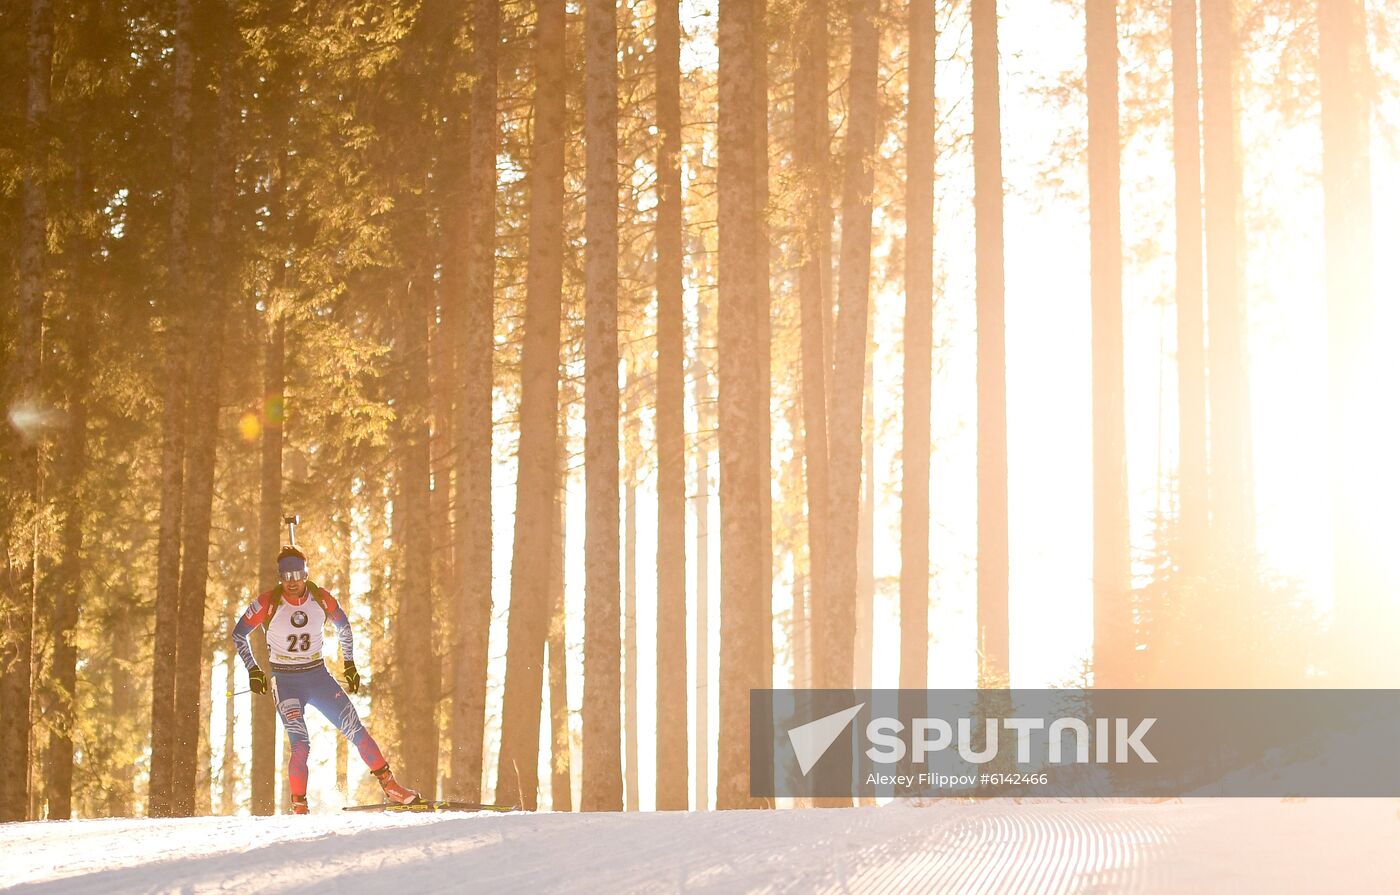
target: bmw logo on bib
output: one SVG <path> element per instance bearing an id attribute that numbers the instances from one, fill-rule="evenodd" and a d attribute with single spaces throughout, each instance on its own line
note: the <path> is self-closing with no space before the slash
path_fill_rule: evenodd
<path id="1" fill-rule="evenodd" d="M 294 627 L 300 628 L 305 626 L 308 622 L 308 618 L 305 612 L 297 609 L 293 614 L 291 618 L 291 622 Z"/>

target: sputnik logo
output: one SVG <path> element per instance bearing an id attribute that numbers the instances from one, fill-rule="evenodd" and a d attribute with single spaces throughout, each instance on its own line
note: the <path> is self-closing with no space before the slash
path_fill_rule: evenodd
<path id="1" fill-rule="evenodd" d="M 802 774 L 806 776 L 810 770 L 820 759 L 835 741 L 846 729 L 866 703 L 862 703 L 852 707 L 823 717 L 790 729 L 788 735 Z"/>

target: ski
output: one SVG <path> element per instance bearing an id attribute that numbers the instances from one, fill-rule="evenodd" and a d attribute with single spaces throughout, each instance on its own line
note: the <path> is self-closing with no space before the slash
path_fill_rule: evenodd
<path id="1" fill-rule="evenodd" d="M 454 801 L 433 801 L 422 800 L 408 804 L 390 803 L 381 803 L 345 806 L 342 810 L 349 811 L 419 812 L 441 812 L 450 811 L 473 812 L 485 811 L 494 812 L 508 812 L 522 810 L 517 806 L 512 806 Z"/>

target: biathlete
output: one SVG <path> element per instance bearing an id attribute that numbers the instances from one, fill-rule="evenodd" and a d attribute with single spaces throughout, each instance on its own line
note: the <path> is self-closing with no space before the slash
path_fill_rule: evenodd
<path id="1" fill-rule="evenodd" d="M 388 801 L 406 805 L 420 800 L 420 794 L 397 783 L 377 744 L 362 723 L 354 706 L 322 660 L 323 630 L 327 620 L 334 625 L 344 661 L 345 690 L 358 693 L 361 678 L 353 660 L 353 633 L 347 616 L 331 594 L 308 580 L 307 558 L 294 546 L 283 547 L 277 559 L 281 585 L 260 595 L 241 616 L 231 636 L 248 672 L 250 688 L 255 695 L 268 693 L 269 678 L 255 660 L 247 636 L 259 625 L 263 626 L 269 650 L 272 693 L 290 743 L 289 780 L 294 814 L 310 813 L 306 795 L 310 744 L 305 717 L 306 706 L 312 706 L 338 727 L 339 732 L 356 747 L 369 770 L 378 780 Z"/>

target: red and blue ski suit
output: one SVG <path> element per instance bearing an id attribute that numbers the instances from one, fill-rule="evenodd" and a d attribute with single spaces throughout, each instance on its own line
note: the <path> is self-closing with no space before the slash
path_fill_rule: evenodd
<path id="1" fill-rule="evenodd" d="M 248 671 L 258 667 L 247 638 L 257 625 L 265 626 L 269 650 L 272 694 L 290 743 L 289 779 L 292 796 L 306 796 L 310 742 L 305 717 L 306 706 L 313 706 L 334 725 L 357 749 L 370 771 L 377 771 L 387 764 L 379 748 L 362 723 L 354 705 L 325 666 L 321 653 L 324 625 L 328 621 L 335 627 L 342 656 L 347 663 L 353 663 L 353 634 L 347 615 L 330 594 L 310 582 L 298 600 L 279 587 L 261 594 L 245 611 L 234 628 L 232 640 Z"/>

